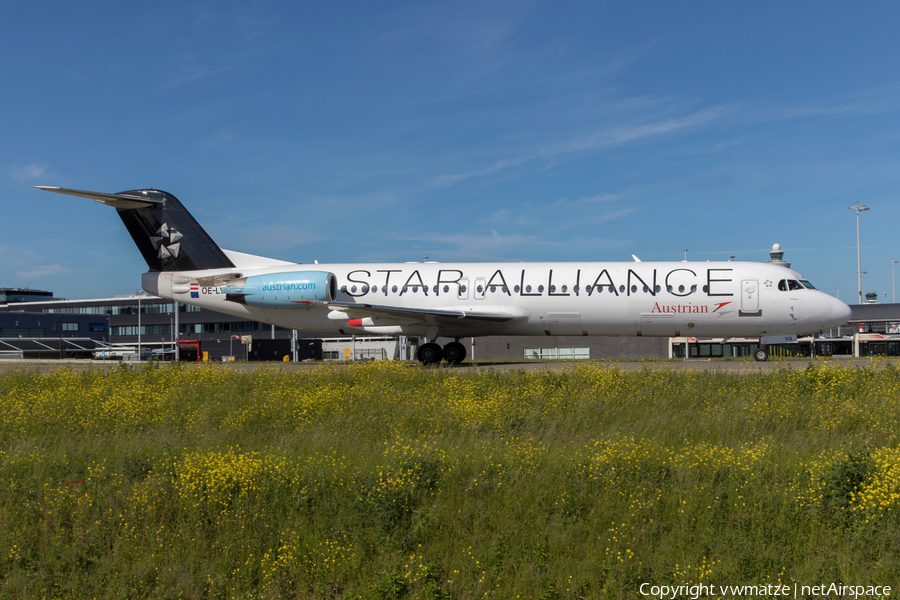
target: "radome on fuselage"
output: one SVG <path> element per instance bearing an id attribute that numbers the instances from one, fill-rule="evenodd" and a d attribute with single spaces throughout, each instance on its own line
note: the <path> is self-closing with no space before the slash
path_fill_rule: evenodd
<path id="1" fill-rule="evenodd" d="M 659 262 L 467 263 L 299 264 L 220 249 L 173 195 L 157 190 L 137 190 L 111 194 L 42 187 L 48 191 L 86 197 L 116 208 L 151 270 L 142 276 L 142 287 L 149 293 L 216 311 L 294 329 L 323 334 L 381 334 L 425 337 L 427 343 L 420 348 L 420 360 L 433 363 L 444 355 L 456 363 L 466 353 L 458 338 L 498 335 L 757 337 L 810 333 L 842 324 L 851 316 L 848 305 L 816 289 L 797 272 L 775 264 L 743 262 Z M 434 342 L 438 336 L 458 339 L 441 350 Z"/>

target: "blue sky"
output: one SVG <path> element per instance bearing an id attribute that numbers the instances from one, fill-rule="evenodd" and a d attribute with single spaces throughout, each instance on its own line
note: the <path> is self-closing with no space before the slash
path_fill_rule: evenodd
<path id="1" fill-rule="evenodd" d="M 113 209 L 87 200 L 43 193 L 28 186 L 49 185 L 110 192 L 153 186 L 176 195 L 222 247 L 299 262 L 506 260 L 681 260 L 683 247 L 696 260 L 765 260 L 773 242 L 782 243 L 789 261 L 820 288 L 847 301 L 856 299 L 855 219 L 848 206 L 858 201 L 872 208 L 862 216 L 863 291 L 891 292 L 891 260 L 900 258 L 893 226 L 900 216 L 900 6 L 895 3 L 549 2 L 226 2 L 10 2 L 0 4 L 0 200 L 4 226 L 0 246 L 0 287 L 29 286 L 74 299 L 134 292 L 146 267 Z"/>

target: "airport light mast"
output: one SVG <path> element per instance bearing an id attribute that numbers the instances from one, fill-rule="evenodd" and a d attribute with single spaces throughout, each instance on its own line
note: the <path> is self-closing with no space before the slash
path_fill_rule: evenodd
<path id="1" fill-rule="evenodd" d="M 142 361 L 141 344 L 141 297 L 146 293 L 142 290 L 137 293 L 138 305 L 138 324 L 137 328 L 138 338 L 138 362 Z"/>
<path id="2" fill-rule="evenodd" d="M 858 269 L 858 304 L 862 304 L 862 291 L 861 282 L 862 272 L 861 268 L 860 247 L 859 213 L 863 211 L 868 211 L 869 207 L 864 205 L 860 205 L 858 200 L 855 205 L 848 207 L 851 210 L 856 210 L 857 247 Z"/>
<path id="3" fill-rule="evenodd" d="M 898 261 L 896 260 L 890 260 L 892 267 L 892 303 L 896 303 L 895 280 L 895 266 Z"/>

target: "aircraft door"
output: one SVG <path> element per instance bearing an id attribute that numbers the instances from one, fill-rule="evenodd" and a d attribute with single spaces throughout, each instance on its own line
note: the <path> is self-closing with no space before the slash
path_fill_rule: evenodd
<path id="1" fill-rule="evenodd" d="M 469 278 L 460 278 L 458 286 L 458 299 L 463 300 L 468 299 L 469 295 Z"/>
<path id="2" fill-rule="evenodd" d="M 482 300 L 485 298 L 486 284 L 486 279 L 481 277 L 475 279 L 473 294 L 474 299 L 478 300 Z"/>
<path id="3" fill-rule="evenodd" d="M 792 322 L 798 322 L 801 317 L 801 301 L 799 297 L 791 297 L 789 303 L 789 308 L 790 310 L 789 315 Z"/>
<path id="4" fill-rule="evenodd" d="M 759 305 L 759 286 L 757 280 L 743 279 L 741 282 L 741 312 L 744 314 L 756 314 L 760 312 Z"/>

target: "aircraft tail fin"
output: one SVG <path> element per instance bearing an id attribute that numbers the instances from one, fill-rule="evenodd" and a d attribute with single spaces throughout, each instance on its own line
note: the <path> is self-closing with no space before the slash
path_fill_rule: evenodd
<path id="1" fill-rule="evenodd" d="M 235 268 L 234 264 L 175 197 L 167 192 L 150 189 L 134 190 L 111 194 L 45 186 L 34 186 L 41 190 L 87 198 L 115 208 L 145 260 L 151 271 L 190 271 L 223 268 Z"/>

